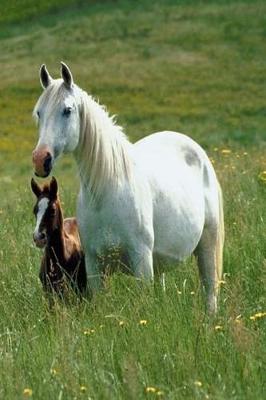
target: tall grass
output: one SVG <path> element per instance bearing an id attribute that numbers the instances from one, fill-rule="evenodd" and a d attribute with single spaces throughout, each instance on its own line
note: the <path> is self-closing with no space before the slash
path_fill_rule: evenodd
<path id="1" fill-rule="evenodd" d="M 0 388 L 0 399 L 18 399 L 28 396 L 38 399 L 141 399 L 147 398 L 184 399 L 263 399 L 265 395 L 265 325 L 266 245 L 265 231 L 266 209 L 265 205 L 266 185 L 261 172 L 266 170 L 265 147 L 266 116 L 265 109 L 265 4 L 261 1 L 214 1 L 95 2 L 53 1 L 29 2 L 5 2 L 0 19 L 0 139 Z M 117 274 L 108 281 L 107 288 L 90 302 L 86 299 L 81 302 L 73 296 L 71 305 L 57 301 L 52 309 L 43 295 L 38 276 L 41 254 L 32 243 L 34 220 L 32 212 L 34 200 L 28 185 L 32 174 L 31 152 L 36 142 L 36 129 L 31 119 L 31 110 L 41 91 L 38 80 L 38 66 L 45 61 L 52 75 L 58 76 L 60 59 L 70 63 L 76 80 L 82 87 L 100 98 L 117 117 L 133 141 L 156 130 L 173 129 L 189 134 L 207 149 L 223 187 L 225 210 L 226 242 L 224 258 L 224 282 L 221 287 L 220 308 L 218 316 L 211 320 L 206 316 L 195 262 L 192 258 L 174 268 L 166 277 L 166 293 L 162 292 L 160 285 L 138 287 L 132 278 Z M 71 157 L 63 157 L 55 168 L 66 215 L 74 215 L 78 183 L 75 166 Z"/>

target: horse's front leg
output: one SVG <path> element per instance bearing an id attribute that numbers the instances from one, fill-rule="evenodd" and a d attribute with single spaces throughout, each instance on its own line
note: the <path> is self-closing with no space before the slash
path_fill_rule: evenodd
<path id="1" fill-rule="evenodd" d="M 134 276 L 139 279 L 147 281 L 153 281 L 154 277 L 153 260 L 152 248 L 143 244 L 139 244 L 129 251 L 129 261 L 131 270 Z"/>
<path id="2" fill-rule="evenodd" d="M 101 271 L 99 265 L 97 257 L 96 244 L 91 240 L 87 239 L 93 236 L 91 234 L 92 229 L 89 229 L 89 219 L 84 211 L 86 208 L 86 202 L 82 195 L 82 191 L 79 196 L 77 212 L 78 224 L 81 242 L 85 258 L 85 264 L 87 284 L 87 289 L 89 297 L 92 297 L 95 292 L 99 291 L 102 287 Z"/>
<path id="3" fill-rule="evenodd" d="M 96 255 L 93 254 L 87 251 L 85 251 L 85 262 L 87 279 L 87 283 L 89 294 L 91 297 L 98 291 L 102 288 L 103 288 L 102 276 L 97 259 Z"/>

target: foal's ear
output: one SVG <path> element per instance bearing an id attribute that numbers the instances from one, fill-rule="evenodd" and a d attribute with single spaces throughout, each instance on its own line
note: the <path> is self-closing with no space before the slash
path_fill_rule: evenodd
<path id="1" fill-rule="evenodd" d="M 73 83 L 73 79 L 72 74 L 68 66 L 63 62 L 61 62 L 61 75 L 65 85 L 69 90 L 72 87 Z"/>
<path id="2" fill-rule="evenodd" d="M 36 196 L 37 198 L 41 195 L 42 191 L 40 187 L 32 177 L 31 182 L 31 187 L 32 191 Z"/>
<path id="3" fill-rule="evenodd" d="M 52 177 L 50 184 L 50 196 L 52 200 L 55 200 L 57 198 L 58 190 L 58 186 L 57 181 L 55 177 Z"/>
<path id="4" fill-rule="evenodd" d="M 49 73 L 45 65 L 46 64 L 42 64 L 42 66 L 40 68 L 40 74 L 39 72 L 40 77 L 40 81 L 43 88 L 44 89 L 48 87 L 51 83 L 53 79 L 52 78 Z"/>

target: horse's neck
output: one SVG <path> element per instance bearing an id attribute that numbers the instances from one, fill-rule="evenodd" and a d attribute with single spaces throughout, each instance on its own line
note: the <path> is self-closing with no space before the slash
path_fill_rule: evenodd
<path id="1" fill-rule="evenodd" d="M 80 107 L 80 139 L 78 148 L 75 154 L 80 172 L 81 181 L 89 190 L 95 198 L 100 198 L 103 194 L 106 187 L 116 183 L 120 180 L 129 178 L 130 164 L 129 148 L 132 146 L 124 134 L 121 128 L 115 124 L 115 123 L 102 106 L 95 102 L 93 99 L 83 92 Z"/>

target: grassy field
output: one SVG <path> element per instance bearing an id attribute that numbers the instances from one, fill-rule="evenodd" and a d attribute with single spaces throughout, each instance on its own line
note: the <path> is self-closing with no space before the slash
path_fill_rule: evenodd
<path id="1" fill-rule="evenodd" d="M 20 399 L 26 397 L 37 399 L 235 399 L 264 399 L 266 391 L 266 333 L 265 328 L 266 288 L 266 171 L 266 74 L 266 5 L 264 1 L 182 1 L 158 0 L 144 1 L 2 0 L 0 20 L 0 350 L 0 399 Z M 73 306 L 58 302 L 51 311 L 42 292 L 38 277 L 41 254 L 32 243 L 34 220 L 32 212 L 34 201 L 29 185 L 32 174 L 31 153 L 38 137 L 30 114 L 41 91 L 38 75 L 39 65 L 45 62 L 53 76 L 58 76 L 61 59 L 69 64 L 79 85 L 100 99 L 117 118 L 133 142 L 156 130 L 171 129 L 188 134 L 206 149 L 213 162 L 223 189 L 225 208 L 226 242 L 224 258 L 224 283 L 221 288 L 220 310 L 215 320 L 209 320 L 205 314 L 195 262 L 191 259 L 175 268 L 166 278 L 167 291 L 163 293 L 159 286 L 138 288 L 132 278 L 118 275 L 109 280 L 107 290 L 96 296 L 92 302 L 73 300 Z M 78 183 L 76 168 L 71 157 L 63 157 L 53 171 L 59 181 L 66 215 L 74 215 Z"/>

